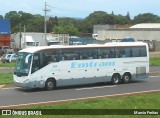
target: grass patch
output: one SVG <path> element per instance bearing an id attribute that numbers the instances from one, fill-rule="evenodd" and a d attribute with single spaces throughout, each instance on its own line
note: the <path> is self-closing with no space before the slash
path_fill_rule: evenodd
<path id="1" fill-rule="evenodd" d="M 68 103 L 64 103 L 51 105 L 41 106 L 28 107 L 26 108 L 33 109 L 158 109 L 160 108 L 160 104 L 156 104 L 159 103 L 160 103 L 160 93 L 156 93 L 154 94 L 145 94 L 139 95 L 127 96 L 111 98 L 100 98 L 92 100 L 78 101 L 73 101 Z"/>
<path id="2" fill-rule="evenodd" d="M 15 67 L 15 62 L 10 62 L 12 63 L 0 63 L 0 67 L 7 67 L 11 68 Z"/>
<path id="3" fill-rule="evenodd" d="M 13 77 L 13 73 L 0 73 L 0 85 L 5 84 L 12 84 L 13 83 L 13 79 L 12 79 Z"/>
<path id="4" fill-rule="evenodd" d="M 150 59 L 150 66 L 160 66 L 160 57 L 153 57 L 151 58 Z"/>
<path id="5" fill-rule="evenodd" d="M 100 98 L 91 100 L 79 101 L 72 101 L 67 103 L 44 105 L 40 106 L 26 107 L 22 109 L 33 109 L 37 110 L 48 109 L 52 109 L 53 111 L 59 109 L 63 109 L 62 112 L 66 112 L 65 109 L 79 109 L 80 113 L 82 109 L 97 109 L 95 110 L 102 109 L 138 109 L 142 109 L 143 112 L 143 109 L 158 109 L 160 108 L 160 104 L 157 103 L 160 103 L 160 93 L 155 93 L 153 94 L 143 94 L 139 95 L 127 96 L 111 98 Z M 67 117 L 73 118 L 77 117 L 78 118 L 84 117 L 86 118 L 90 118 L 94 117 L 99 118 L 125 118 L 123 117 L 128 118 L 150 118 L 154 116 L 152 115 L 114 115 L 85 115 L 81 114 L 83 115 L 52 115 L 54 116 L 49 115 L 41 116 L 44 118 L 56 117 L 61 118 L 69 118 Z M 24 116 L 25 117 L 30 118 L 33 116 Z M 156 114 L 155 117 L 158 117 Z M 24 118 L 23 117 L 23 116 L 20 117 Z M 38 115 L 37 117 L 39 117 Z"/>

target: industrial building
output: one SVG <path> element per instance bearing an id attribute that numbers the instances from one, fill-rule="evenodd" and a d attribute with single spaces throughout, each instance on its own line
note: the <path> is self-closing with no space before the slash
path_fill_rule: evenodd
<path id="1" fill-rule="evenodd" d="M 12 48 L 16 50 L 18 50 L 30 47 L 41 46 L 59 45 L 60 44 L 66 45 L 70 42 L 68 42 L 69 36 L 69 34 L 56 34 L 46 33 L 46 40 L 45 37 L 45 33 L 31 32 L 18 32 L 20 33 L 12 34 L 11 35 L 11 40 L 12 38 L 11 47 Z"/>
<path id="2" fill-rule="evenodd" d="M 128 28 L 114 28 L 116 27 L 110 28 L 112 26 L 108 26 L 106 25 L 99 27 L 101 26 L 97 25 L 97 27 L 95 24 L 94 29 L 94 34 L 98 34 L 96 39 L 104 42 L 119 41 L 124 38 L 126 37 L 130 37 L 135 39 L 137 41 L 143 41 L 148 43 L 149 45 L 150 50 L 155 51 L 160 51 L 160 23 L 141 23 L 143 24 L 138 24 L 130 27 Z M 96 28 L 101 27 L 99 29 L 99 30 Z M 108 29 L 105 27 L 109 27 Z"/>

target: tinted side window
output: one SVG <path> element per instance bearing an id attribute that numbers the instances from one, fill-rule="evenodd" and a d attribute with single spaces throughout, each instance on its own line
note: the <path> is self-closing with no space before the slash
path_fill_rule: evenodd
<path id="1" fill-rule="evenodd" d="M 115 52 L 116 58 L 122 58 L 126 57 L 125 52 L 125 48 L 121 47 L 117 48 L 115 48 Z"/>
<path id="2" fill-rule="evenodd" d="M 87 49 L 79 49 L 79 53 L 80 59 L 97 59 L 97 49 L 93 48 L 87 48 L 89 49 L 85 48 Z"/>
<path id="3" fill-rule="evenodd" d="M 118 47 L 120 48 L 116 48 L 115 51 L 116 54 L 116 58 L 123 58 L 132 57 L 132 48 L 130 47 Z"/>
<path id="4" fill-rule="evenodd" d="M 147 54 L 146 47 L 144 46 L 142 47 L 140 47 L 140 56 L 143 57 L 147 56 Z"/>
<path id="5" fill-rule="evenodd" d="M 125 53 L 125 57 L 132 57 L 132 48 L 130 47 L 125 47 L 124 49 Z"/>
<path id="6" fill-rule="evenodd" d="M 40 63 L 39 54 L 34 54 L 33 57 L 32 69 L 31 73 L 32 73 L 38 70 L 39 68 L 40 70 Z"/>
<path id="7" fill-rule="evenodd" d="M 142 57 L 147 56 L 146 47 L 144 46 L 142 47 L 133 47 L 132 49 L 133 57 Z"/>
<path id="8" fill-rule="evenodd" d="M 79 54 L 78 49 L 63 49 L 59 51 L 59 58 L 61 61 L 68 60 L 78 60 L 79 59 L 79 55 L 77 54 Z"/>
<path id="9" fill-rule="evenodd" d="M 99 60 L 101 58 L 115 58 L 115 53 L 114 48 L 99 48 L 98 51 L 98 56 Z"/>
<path id="10" fill-rule="evenodd" d="M 46 51 L 41 51 L 40 54 L 40 64 L 42 67 L 52 62 L 58 62 L 59 60 L 58 50 L 44 50 Z"/>

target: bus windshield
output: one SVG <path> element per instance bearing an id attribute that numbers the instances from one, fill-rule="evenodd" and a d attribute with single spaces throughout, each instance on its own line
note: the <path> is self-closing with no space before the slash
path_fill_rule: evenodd
<path id="1" fill-rule="evenodd" d="M 20 77 L 23 76 L 28 76 L 31 64 L 31 60 L 32 54 L 28 53 L 19 52 L 18 54 L 18 58 L 17 58 L 15 70 L 14 74 Z"/>

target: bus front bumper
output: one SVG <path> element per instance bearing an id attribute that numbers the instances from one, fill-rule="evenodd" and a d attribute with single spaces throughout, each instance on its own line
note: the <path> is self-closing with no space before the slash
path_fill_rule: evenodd
<path id="1" fill-rule="evenodd" d="M 20 87 L 29 89 L 36 88 L 44 88 L 45 86 L 45 82 L 41 80 L 42 81 L 33 81 L 31 82 L 27 81 L 22 82 L 24 83 L 16 82 L 14 80 L 13 84 L 14 82 L 14 85 Z"/>

